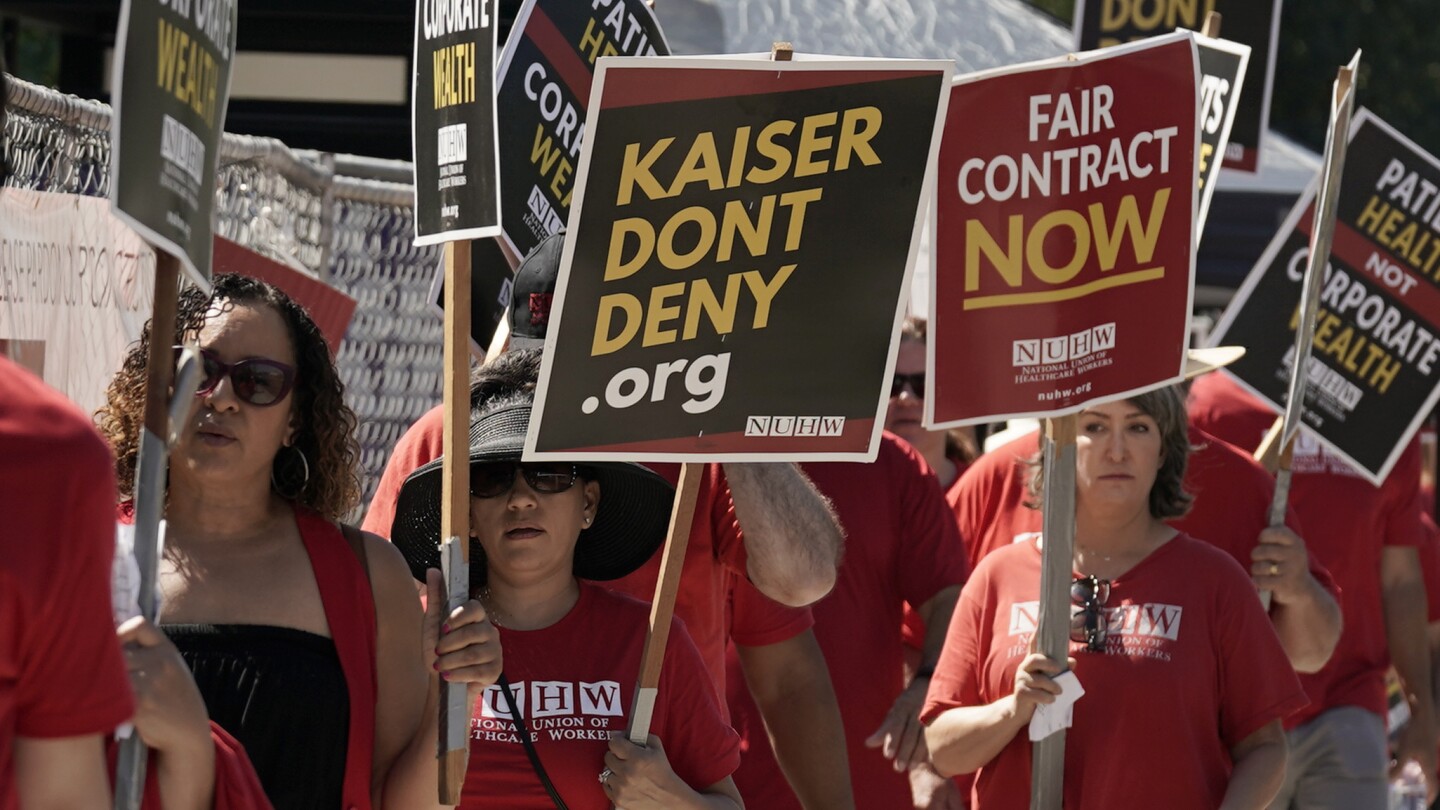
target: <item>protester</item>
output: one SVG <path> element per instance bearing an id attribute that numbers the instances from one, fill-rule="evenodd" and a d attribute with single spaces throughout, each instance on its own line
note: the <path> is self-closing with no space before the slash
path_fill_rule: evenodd
<path id="1" fill-rule="evenodd" d="M 1076 451 L 1075 580 L 1070 591 L 1081 607 L 1071 624 L 1071 668 L 1086 692 L 1075 705 L 1065 747 L 1064 800 L 1066 807 L 1263 808 L 1284 777 L 1285 743 L 1279 720 L 1306 701 L 1245 573 L 1229 556 L 1166 525 L 1164 520 L 1184 513 L 1192 499 L 1182 486 L 1188 448 L 1183 402 L 1173 387 L 1121 401 L 1088 407 L 1080 413 Z M 1054 680 L 1067 666 L 1033 651 L 1042 556 L 1038 537 L 994 551 L 982 561 L 963 591 L 923 712 L 933 761 L 942 774 L 978 772 L 972 796 L 975 810 L 1029 807 L 1031 743 L 1023 732 L 1038 705 L 1052 703 L 1062 690 Z M 1041 470 L 1031 479 L 1038 499 Z"/>
<path id="2" fill-rule="evenodd" d="M 927 760 L 919 717 L 930 671 L 939 655 L 953 606 L 966 573 L 962 542 L 945 507 L 936 478 L 916 451 L 892 434 L 883 433 L 876 463 L 805 463 L 802 468 L 821 492 L 832 501 L 846 531 L 846 553 L 834 593 L 813 607 L 816 637 L 827 662 L 844 723 L 847 753 L 857 808 L 911 807 L 912 797 L 907 770 Z M 749 752 L 735 778 L 743 795 L 764 797 L 766 810 L 797 807 L 763 737 L 746 736 Z M 901 639 L 902 605 L 915 604 L 929 632 L 916 676 L 906 682 Z M 756 729 L 753 704 L 738 686 L 740 678 L 733 672 L 727 686 L 732 713 L 738 723 Z"/>
<path id="3" fill-rule="evenodd" d="M 818 596 L 831 587 L 842 539 L 830 506 L 794 464 L 707 464 L 704 468 L 675 607 L 698 648 L 717 697 L 726 694 L 727 616 L 731 590 L 745 591 L 741 598 L 750 603 L 763 598 L 790 605 Z M 822 653 L 801 636 L 765 645 L 744 645 L 752 654 L 744 656 L 747 677 L 768 708 L 763 719 L 782 750 L 797 794 L 827 810 L 844 810 L 850 800 L 848 782 L 840 778 L 835 763 L 845 760 L 843 730 Z M 512 288 L 510 338 L 512 349 L 543 347 L 561 258 L 563 232 L 543 241 L 519 267 Z M 365 529 L 390 537 L 398 492 L 407 474 L 441 455 L 443 409 L 437 406 L 419 419 L 396 444 L 366 516 Z M 639 570 L 603 586 L 645 601 L 652 600 L 660 572 L 661 554 L 657 551 Z M 674 485 L 679 480 L 679 464 L 653 464 L 652 469 Z M 472 406 L 494 393 L 483 381 L 483 375 L 471 385 Z M 745 638 L 750 617 L 759 614 L 743 611 L 732 629 Z M 817 685 L 802 696 L 794 694 L 801 684 Z M 773 712 L 781 699 L 790 701 L 785 713 Z"/>
<path id="4" fill-rule="evenodd" d="M 0 677 L 0 810 L 27 808 L 96 808 L 110 805 L 102 738 L 133 713 L 133 703 L 112 621 L 109 582 L 115 535 L 113 517 L 115 485 L 109 452 L 84 415 L 58 393 L 0 355 L 0 506 L 8 526 L 0 534 Z"/>
<path id="5" fill-rule="evenodd" d="M 1273 476 L 1258 464 L 1250 455 L 1190 424 L 1187 433 L 1191 451 L 1184 473 L 1184 489 L 1196 499 L 1187 513 L 1165 521 L 1182 533 L 1217 546 L 1250 571 L 1257 587 L 1272 592 L 1271 620 L 1293 666 L 1300 672 L 1318 671 L 1332 653 L 1342 629 L 1334 579 L 1313 555 L 1308 554 L 1294 510 L 1287 511 L 1287 528 L 1270 528 L 1267 519 L 1275 484 Z M 965 539 L 972 566 L 994 550 L 1036 536 L 1041 531 L 1042 515 L 1038 509 L 1027 508 L 1029 463 L 1039 452 L 1039 436 L 1034 431 L 985 454 L 964 475 L 947 498 Z M 1216 367 L 1212 355 L 1194 352 L 1187 367 L 1196 374 Z"/>
<path id="6" fill-rule="evenodd" d="M 388 542 L 336 526 L 357 500 L 353 414 L 344 404 L 342 387 L 325 342 L 311 318 L 283 292 L 261 281 L 220 274 L 210 296 L 192 287 L 181 292 L 172 344 L 195 339 L 204 353 L 204 378 L 170 459 L 166 509 L 166 543 L 158 577 L 165 630 L 190 667 L 211 718 L 242 742 L 276 808 L 358 807 L 422 808 L 436 806 L 437 669 L 478 691 L 499 672 L 495 633 L 474 601 L 447 619 L 449 631 L 441 637 L 438 605 L 423 617 L 404 560 Z M 145 370 L 150 334 L 148 325 L 111 384 L 97 420 L 116 451 L 123 519 L 133 513 L 133 480 L 144 406 Z"/>
<path id="7" fill-rule="evenodd" d="M 532 406 L 540 353 L 533 350 L 508 353 L 481 370 L 479 387 L 489 392 L 472 411 L 470 438 L 470 530 L 481 551 L 470 559 L 471 582 L 499 630 L 506 668 L 472 719 L 470 762 L 461 807 L 517 810 L 565 807 L 743 807 L 730 775 L 739 761 L 738 739 L 725 721 L 698 654 L 679 620 L 662 630 L 670 634 L 647 746 L 637 746 L 623 736 L 632 715 L 629 700 L 646 644 L 649 606 L 593 584 L 625 575 L 642 565 L 664 541 L 674 491 L 663 479 L 638 464 L 520 463 Z M 439 540 L 443 460 L 435 460 L 408 476 L 397 501 L 393 541 L 413 562 L 427 563 Z"/>
<path id="8" fill-rule="evenodd" d="M 1413 714 L 1397 744 L 1399 764 L 1411 759 L 1422 765 L 1433 800 L 1435 793 L 1436 736 L 1425 625 L 1425 593 L 1416 550 L 1423 542 L 1418 493 L 1420 462 L 1418 442 L 1412 442 L 1379 488 L 1303 431 L 1296 437 L 1289 501 L 1304 524 L 1309 551 L 1333 574 L 1338 584 L 1344 626 L 1337 647 L 1324 668 L 1300 679 L 1311 702 L 1307 710 L 1287 719 L 1290 753 L 1285 784 L 1273 807 L 1318 808 L 1384 807 L 1387 787 L 1385 673 L 1393 661 Z M 1189 406 L 1192 420 L 1206 431 L 1249 451 L 1257 447 L 1277 416 L 1224 374 L 1209 374 L 1193 383 Z"/>
<path id="9" fill-rule="evenodd" d="M 928 430 L 923 425 L 926 391 L 926 344 L 928 328 L 926 319 L 909 314 L 903 322 L 884 428 L 910 443 L 922 456 L 935 474 L 942 489 L 948 492 L 978 454 L 973 428 L 968 427 L 952 430 Z"/>

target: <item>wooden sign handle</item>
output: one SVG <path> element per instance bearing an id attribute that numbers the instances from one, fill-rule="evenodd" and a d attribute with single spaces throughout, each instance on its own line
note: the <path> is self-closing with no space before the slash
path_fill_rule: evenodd
<path id="1" fill-rule="evenodd" d="M 1041 595 L 1035 647 L 1038 652 L 1064 665 L 1068 658 L 1071 609 L 1070 591 L 1074 568 L 1073 558 L 1075 519 L 1076 480 L 1075 467 L 1078 414 L 1068 414 L 1045 420 Z M 1031 810 L 1058 810 L 1062 807 L 1065 743 L 1065 734 L 1063 730 L 1032 744 Z"/>
<path id="2" fill-rule="evenodd" d="M 1204 36 L 1212 38 L 1219 38 L 1222 21 L 1222 15 L 1218 12 L 1211 10 L 1207 15 L 1203 24 L 1201 32 Z"/>
<path id="3" fill-rule="evenodd" d="M 447 589 L 447 606 L 451 611 L 469 600 L 469 455 L 471 291 L 471 243 L 466 239 L 444 244 L 445 300 L 444 318 L 443 451 L 441 522 L 441 554 Z M 459 805 L 466 772 L 470 716 L 467 685 L 440 681 L 438 757 L 439 761 L 438 792 L 440 804 Z"/>
<path id="4" fill-rule="evenodd" d="M 179 285 L 180 263 L 176 257 L 157 249 L 156 258 L 154 298 L 147 358 L 144 422 L 138 449 L 134 486 L 135 518 L 134 553 L 140 573 L 138 607 L 143 617 L 152 622 L 156 619 L 155 583 L 157 578 L 159 523 L 163 515 L 166 492 L 172 385 L 175 361 L 173 351 Z M 138 732 L 132 731 L 130 736 L 121 741 L 117 755 L 115 805 L 116 810 L 138 810 L 143 797 L 148 751 Z"/>
<path id="5" fill-rule="evenodd" d="M 636 691 L 633 700 L 626 736 L 635 744 L 644 746 L 648 738 L 656 699 L 688 542 L 704 470 L 704 463 L 684 463 L 681 469 L 650 616 Z"/>

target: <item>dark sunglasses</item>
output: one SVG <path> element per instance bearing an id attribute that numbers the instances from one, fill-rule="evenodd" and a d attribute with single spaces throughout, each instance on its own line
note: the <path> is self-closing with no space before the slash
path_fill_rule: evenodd
<path id="1" fill-rule="evenodd" d="M 1072 609 L 1070 635 L 1071 641 L 1084 642 L 1088 651 L 1105 653 L 1108 621 L 1103 609 L 1110 593 L 1110 582 L 1091 575 L 1073 580 L 1071 587 L 1071 599 L 1078 609 Z"/>
<path id="2" fill-rule="evenodd" d="M 907 385 L 917 398 L 924 398 L 926 377 L 924 372 L 910 374 L 895 373 L 892 378 L 891 397 L 899 397 Z"/>
<path id="3" fill-rule="evenodd" d="M 470 491 L 472 496 L 479 498 L 492 498 L 501 496 L 509 492 L 514 483 L 516 471 L 520 471 L 530 488 L 538 493 L 554 494 L 566 491 L 573 486 L 578 476 L 578 468 L 572 464 L 553 462 L 524 463 L 509 461 L 472 463 L 470 471 Z"/>
<path id="4" fill-rule="evenodd" d="M 295 381 L 295 370 L 291 366 L 265 358 L 248 358 L 232 364 L 224 363 L 210 350 L 201 350 L 202 364 L 202 377 L 196 392 L 196 396 L 206 396 L 212 393 L 224 377 L 229 376 L 237 398 L 250 405 L 264 407 L 278 404 L 291 390 Z M 178 362 L 183 347 L 175 347 L 175 354 Z"/>

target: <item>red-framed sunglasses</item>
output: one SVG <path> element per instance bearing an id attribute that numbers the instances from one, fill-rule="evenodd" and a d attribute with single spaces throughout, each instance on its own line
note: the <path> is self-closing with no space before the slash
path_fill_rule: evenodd
<path id="1" fill-rule="evenodd" d="M 295 369 L 289 365 L 265 358 L 248 358 L 232 364 L 225 363 L 209 350 L 201 350 L 203 376 L 196 391 L 196 396 L 206 396 L 212 393 L 224 377 L 229 376 L 236 396 L 240 400 L 254 406 L 265 407 L 277 404 L 291 391 L 295 381 Z M 177 361 L 183 347 L 175 347 Z"/>

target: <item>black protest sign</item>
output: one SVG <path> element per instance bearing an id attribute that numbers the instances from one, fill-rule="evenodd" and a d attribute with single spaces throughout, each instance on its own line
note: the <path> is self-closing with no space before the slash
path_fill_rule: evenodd
<path id="1" fill-rule="evenodd" d="M 1238 107 L 1251 49 L 1243 44 L 1196 35 L 1200 81 L 1200 151 L 1197 157 L 1199 200 L 1195 231 L 1197 244 L 1201 237 L 1221 165 Z"/>
<path id="2" fill-rule="evenodd" d="M 605 56 L 652 56 L 670 53 L 658 24 L 645 0 L 526 0 L 511 30 L 502 55 L 497 86 L 498 104 L 506 112 L 499 122 L 503 237 L 515 256 L 525 256 L 546 237 L 564 228 L 573 196 L 596 60 Z"/>
<path id="3" fill-rule="evenodd" d="M 918 243 L 921 207 L 935 160 L 952 62 L 819 59 L 789 63 L 737 58 L 601 60 L 586 150 L 554 305 L 527 457 L 590 459 L 870 459 L 881 427 L 906 287 Z"/>
<path id="4" fill-rule="evenodd" d="M 415 218 L 417 245 L 498 235 L 500 229 L 498 169 L 495 124 L 494 68 L 497 38 L 497 0 L 418 0 L 412 78 L 412 140 L 416 195 Z"/>
<path id="5" fill-rule="evenodd" d="M 1303 416 L 1304 425 L 1379 485 L 1440 395 L 1440 197 L 1440 162 L 1364 109 L 1353 124 L 1339 195 L 1332 251 L 1321 290 Z M 1245 386 L 1280 410 L 1286 398 L 1303 275 L 1308 257 L 1315 195 L 1314 186 L 1303 196 L 1230 305 L 1211 341 L 1246 346 L 1247 354 L 1228 368 Z"/>
<path id="6" fill-rule="evenodd" d="M 1223 167 L 1253 173 L 1258 171 L 1260 150 L 1267 130 L 1281 12 L 1281 0 L 1077 0 L 1074 21 L 1076 47 L 1080 50 L 1090 50 L 1171 32 L 1179 28 L 1200 31 L 1209 12 L 1219 12 L 1223 17 L 1222 33 L 1225 39 L 1249 46 L 1252 50 L 1252 69 L 1248 92 L 1241 97 Z"/>
<path id="7" fill-rule="evenodd" d="M 116 214 L 151 243 L 177 257 L 194 280 L 208 290 L 211 274 L 217 161 L 229 93 L 237 25 L 236 0 L 124 0 L 115 52 L 114 109 L 111 136 L 111 201 Z"/>
<path id="8" fill-rule="evenodd" d="M 513 272 L 497 239 L 476 239 L 471 244 L 471 351 L 481 358 L 485 355 L 506 309 L 511 303 Z M 443 318 L 444 308 L 444 260 L 437 262 L 435 275 L 428 297 L 433 311 Z"/>

